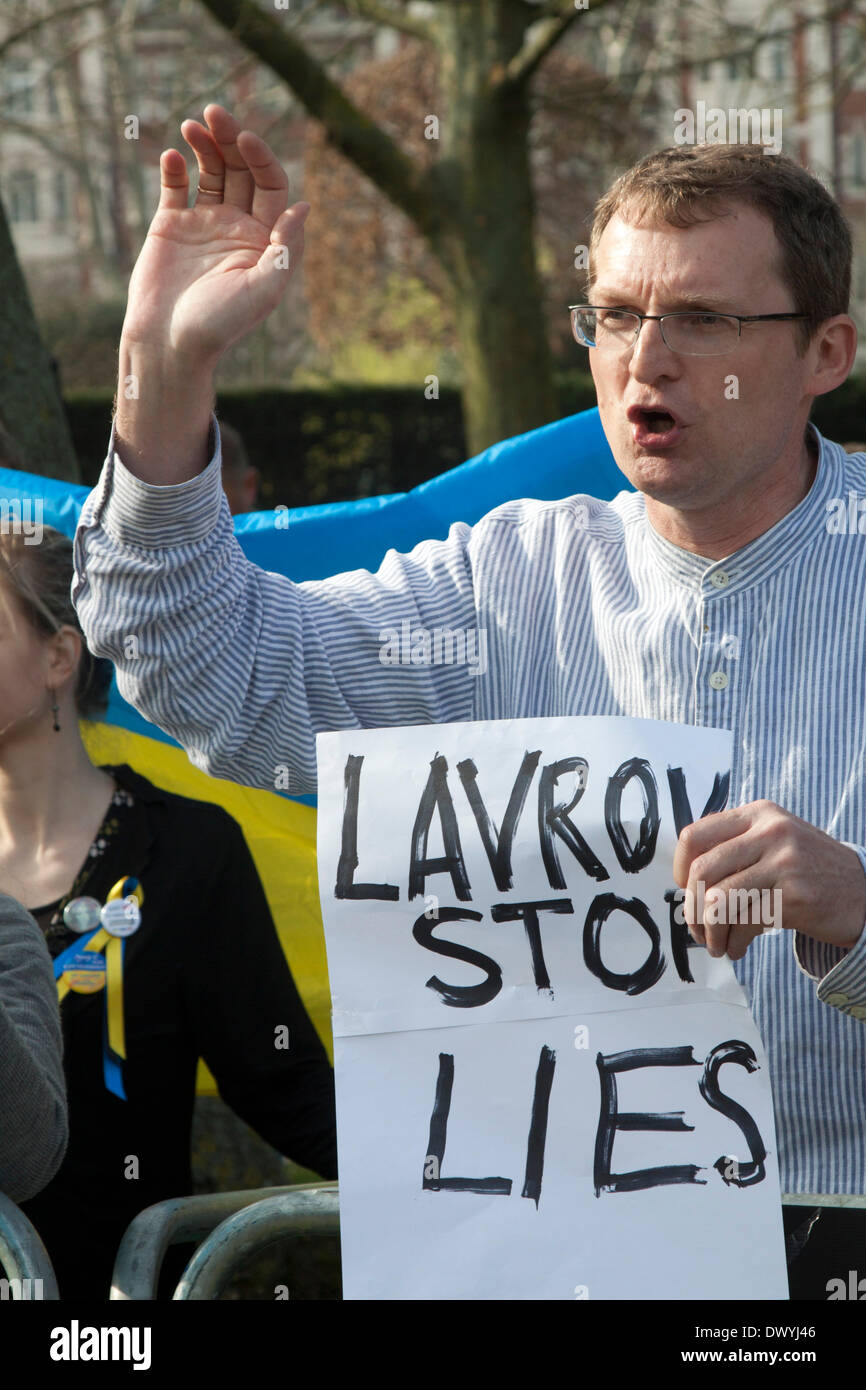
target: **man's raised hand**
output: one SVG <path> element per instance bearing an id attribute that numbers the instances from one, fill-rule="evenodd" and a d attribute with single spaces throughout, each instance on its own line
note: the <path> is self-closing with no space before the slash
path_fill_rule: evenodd
<path id="1" fill-rule="evenodd" d="M 209 458 L 208 427 L 213 399 L 213 372 L 223 353 L 265 318 L 280 300 L 303 252 L 303 227 L 310 205 L 300 202 L 287 210 L 288 179 L 268 145 L 251 131 L 246 131 L 224 108 L 213 104 L 204 109 L 205 124 L 188 119 L 180 129 L 195 154 L 199 169 L 198 188 L 191 207 L 186 162 L 177 150 L 167 150 L 161 157 L 161 199 L 130 281 L 128 303 L 120 347 L 120 369 L 114 443 L 122 462 L 143 481 L 160 485 L 181 483 L 202 470 Z"/>
<path id="2" fill-rule="evenodd" d="M 161 156 L 161 199 L 131 279 L 124 333 L 125 341 L 167 351 L 212 369 L 225 350 L 259 323 L 277 304 L 303 251 L 303 226 L 309 207 L 301 202 L 286 210 L 288 185 L 285 173 L 267 144 L 251 131 L 244 130 L 225 108 L 212 104 L 204 110 L 205 124 L 187 119 L 180 130 L 196 156 L 199 172 L 198 187 L 193 205 L 189 207 L 189 182 L 184 157 L 174 148 Z"/>

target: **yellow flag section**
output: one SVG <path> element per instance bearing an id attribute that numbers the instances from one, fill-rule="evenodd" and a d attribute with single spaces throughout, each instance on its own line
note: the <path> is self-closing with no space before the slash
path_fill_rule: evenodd
<path id="1" fill-rule="evenodd" d="M 279 937 L 299 991 L 320 1037 L 332 1057 L 330 998 L 316 868 L 316 810 L 264 790 L 252 789 L 209 776 L 193 766 L 182 749 L 108 724 L 81 721 L 81 733 L 90 758 L 95 763 L 125 763 L 159 787 L 173 793 L 220 805 L 240 824 L 260 875 Z M 216 1095 L 216 1084 L 205 1065 L 199 1061 L 198 1094 Z"/>

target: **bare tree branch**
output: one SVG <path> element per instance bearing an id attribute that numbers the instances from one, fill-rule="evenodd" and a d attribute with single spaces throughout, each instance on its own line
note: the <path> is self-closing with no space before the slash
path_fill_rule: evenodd
<path id="1" fill-rule="evenodd" d="M 87 164 L 85 156 L 74 151 L 72 138 L 67 144 L 59 142 L 46 132 L 44 128 L 33 123 L 23 122 L 3 114 L 3 129 L 24 135 L 39 144 L 45 149 L 61 164 L 81 175 Z"/>
<path id="2" fill-rule="evenodd" d="M 581 12 L 575 9 L 573 0 L 560 0 L 557 7 L 558 13 L 540 19 L 532 25 L 519 52 L 511 59 L 506 68 L 502 85 L 516 85 L 529 79 L 543 59 L 552 49 Z"/>
<path id="3" fill-rule="evenodd" d="M 81 2 L 59 10 L 53 10 L 39 17 L 6 37 L 0 44 L 0 58 L 15 45 L 26 40 L 48 23 L 54 24 L 58 21 L 97 7 L 102 0 L 83 0 Z"/>
<path id="4" fill-rule="evenodd" d="M 592 11 L 575 9 L 574 0 L 556 0 L 552 4 L 539 11 L 538 19 L 529 27 L 522 49 L 507 64 L 501 85 L 515 85 L 529 80 L 541 62 L 555 46 L 578 17 Z M 591 6 L 593 12 L 614 0 L 599 0 Z"/>
<path id="5" fill-rule="evenodd" d="M 754 39 L 747 43 L 739 43 L 739 35 L 718 51 L 700 54 L 684 53 L 669 64 L 660 65 L 656 70 L 658 76 L 675 76 L 696 67 L 737 58 L 751 59 L 767 44 L 783 39 L 817 26 L 823 26 L 829 21 L 843 17 L 850 10 L 850 0 L 840 0 L 836 5 L 822 12 L 798 16 L 793 22 L 772 31 L 761 31 L 754 27 Z M 644 69 L 643 61 L 640 68 L 621 72 L 618 79 L 624 84 L 637 82 Z M 816 80 L 820 80 L 827 74 L 821 73 Z"/>
<path id="6" fill-rule="evenodd" d="M 358 16 L 392 28 L 423 41 L 433 41 L 437 38 L 434 28 L 423 20 L 380 0 L 341 0 L 347 9 Z"/>
<path id="7" fill-rule="evenodd" d="M 334 145 L 368 177 L 429 236 L 433 230 L 435 207 L 429 175 L 411 160 L 379 125 L 356 107 L 315 58 L 290 32 L 250 0 L 202 0 L 203 5 L 236 39 L 257 56 L 290 86 L 311 116 L 321 121 Z"/>

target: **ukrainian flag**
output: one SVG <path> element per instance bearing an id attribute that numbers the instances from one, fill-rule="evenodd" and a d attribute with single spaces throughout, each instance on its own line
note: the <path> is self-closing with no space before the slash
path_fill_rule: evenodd
<path id="1" fill-rule="evenodd" d="M 235 516 L 236 535 L 247 557 L 265 570 L 280 572 L 298 583 L 357 568 L 376 571 L 389 548 L 405 552 L 424 539 L 444 539 L 454 520 L 473 524 L 502 502 L 525 497 L 550 500 L 581 493 L 609 500 L 625 486 L 603 433 L 596 408 L 497 444 L 467 462 L 405 493 L 292 510 L 276 526 L 274 510 Z M 255 860 L 283 946 L 299 990 L 326 1046 L 331 1050 L 330 1001 L 316 869 L 315 798 L 247 788 L 208 776 L 192 765 L 179 745 L 122 700 L 113 682 L 105 721 L 81 724 L 86 750 L 95 763 L 125 763 L 168 791 L 219 804 L 240 823 Z M 43 523 L 73 536 L 88 488 L 0 468 L 0 504 L 6 517 L 15 515 L 10 503 L 41 500 Z M 200 1063 L 199 1094 L 216 1094 L 216 1087 L 205 1067 Z"/>

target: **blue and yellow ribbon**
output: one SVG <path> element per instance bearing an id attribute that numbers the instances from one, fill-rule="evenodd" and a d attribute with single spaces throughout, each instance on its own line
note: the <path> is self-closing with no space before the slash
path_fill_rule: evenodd
<path id="1" fill-rule="evenodd" d="M 105 1084 L 110 1091 L 122 1099 L 126 1099 L 121 1067 L 126 1058 L 123 987 L 123 975 L 126 939 L 111 935 L 103 926 L 73 943 L 53 961 L 59 1003 L 63 1001 L 71 989 L 65 973 L 67 963 L 76 953 L 90 951 L 104 954 L 106 967 L 103 1065 Z M 106 898 L 106 902 L 133 897 L 140 906 L 143 901 L 143 890 L 138 879 L 125 875 L 113 887 Z"/>

